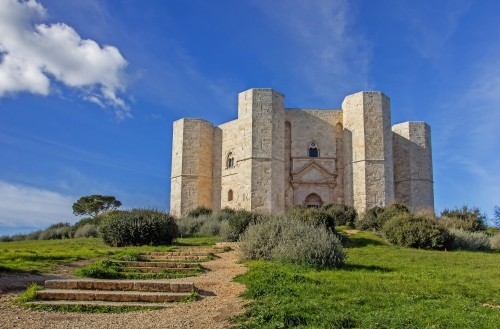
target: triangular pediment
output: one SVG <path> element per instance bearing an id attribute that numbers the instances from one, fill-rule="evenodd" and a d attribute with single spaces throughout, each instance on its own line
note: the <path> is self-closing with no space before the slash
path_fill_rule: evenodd
<path id="1" fill-rule="evenodd" d="M 317 162 L 313 160 L 308 164 L 303 167 L 297 171 L 291 173 L 294 179 L 299 179 L 303 181 L 320 181 L 332 179 L 336 177 L 336 173 L 331 172 L 323 166 Z"/>

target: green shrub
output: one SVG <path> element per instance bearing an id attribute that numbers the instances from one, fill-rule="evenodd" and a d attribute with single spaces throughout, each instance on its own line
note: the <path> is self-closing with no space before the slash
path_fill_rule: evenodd
<path id="1" fill-rule="evenodd" d="M 188 234 L 199 233 L 200 229 L 203 224 L 203 222 L 209 218 L 209 216 L 203 215 L 202 216 L 194 217 L 185 217 L 177 220 L 176 222 L 178 226 L 180 235 L 181 234 Z"/>
<path id="2" fill-rule="evenodd" d="M 496 250 L 500 250 L 500 233 L 499 233 L 490 238 L 490 240 L 491 248 Z"/>
<path id="3" fill-rule="evenodd" d="M 452 245 L 454 249 L 469 250 L 487 250 L 491 249 L 491 245 L 489 236 L 483 232 L 472 232 L 460 229 L 451 228 L 447 230 L 449 232 L 453 242 Z"/>
<path id="4" fill-rule="evenodd" d="M 174 239 L 178 237 L 178 227 L 173 217 L 167 213 L 156 209 L 151 209 L 142 208 L 138 209 L 133 209 L 129 211 L 117 211 L 105 219 L 99 228 L 103 241 L 110 246 L 119 246 L 158 245 L 171 244 Z"/>
<path id="5" fill-rule="evenodd" d="M 354 225 L 356 219 L 358 214 L 354 207 L 349 205 L 341 204 L 331 203 L 326 205 L 321 208 L 322 210 L 327 212 L 333 219 L 335 226 L 339 226 L 346 225 L 350 226 Z"/>
<path id="6" fill-rule="evenodd" d="M 233 213 L 228 220 L 226 225 L 221 225 L 220 230 L 220 235 L 224 241 L 237 241 L 242 233 L 243 233 L 250 224 L 256 222 L 262 215 L 257 213 L 244 210 L 238 210 Z"/>
<path id="7" fill-rule="evenodd" d="M 382 230 L 387 240 L 391 243 L 399 246 L 415 248 L 430 249 L 443 249 L 449 246 L 451 240 L 449 234 L 445 228 L 440 225 L 433 219 L 422 215 L 414 215 L 407 213 L 395 216 L 386 222 Z"/>
<path id="8" fill-rule="evenodd" d="M 485 214 L 481 214 L 480 210 L 476 207 L 469 208 L 465 205 L 460 208 L 451 209 L 453 210 L 446 209 L 442 211 L 440 217 L 441 217 L 440 221 L 445 227 L 450 228 L 460 229 L 472 232 L 485 231 L 487 227 L 485 223 L 486 218 L 487 218 Z"/>
<path id="9" fill-rule="evenodd" d="M 206 215 L 210 215 L 212 214 L 212 210 L 211 209 L 204 206 L 199 206 L 194 209 L 188 212 L 187 217 L 197 217 Z"/>
<path id="10" fill-rule="evenodd" d="M 361 230 L 380 230 L 381 227 L 378 225 L 377 218 L 380 214 L 384 212 L 385 209 L 377 206 L 376 206 L 368 210 L 367 211 L 359 217 L 355 223 L 356 228 L 360 229 Z"/>
<path id="11" fill-rule="evenodd" d="M 87 224 L 85 225 L 80 227 L 76 230 L 74 234 L 74 238 L 79 238 L 83 237 L 87 238 L 92 237 L 98 237 L 99 233 L 97 228 L 95 225 L 91 224 Z"/>
<path id="12" fill-rule="evenodd" d="M 322 226 L 318 226 L 307 223 L 301 220 L 291 219 L 284 216 L 270 215 L 262 218 L 250 225 L 240 238 L 240 250 L 244 259 L 255 259 L 278 260 L 290 262 L 305 265 L 310 265 L 327 268 L 338 267 L 344 263 L 345 256 L 339 239 L 334 233 Z"/>
<path id="13" fill-rule="evenodd" d="M 401 214 L 406 214 L 410 213 L 409 209 L 406 205 L 399 203 L 392 203 L 389 207 L 383 208 L 377 206 L 367 211 L 362 217 L 362 219 L 357 222 L 356 225 L 359 229 L 364 230 L 380 231 L 383 227 L 386 222 L 392 218 Z"/>
<path id="14" fill-rule="evenodd" d="M 327 211 L 323 209 L 313 208 L 308 208 L 300 205 L 294 207 L 286 213 L 286 217 L 290 219 L 296 219 L 312 225 L 321 225 L 334 230 L 335 226 L 335 218 Z"/>

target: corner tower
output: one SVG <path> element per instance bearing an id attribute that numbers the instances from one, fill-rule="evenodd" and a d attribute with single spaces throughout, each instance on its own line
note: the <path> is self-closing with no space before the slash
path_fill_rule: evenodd
<path id="1" fill-rule="evenodd" d="M 390 103 L 389 98 L 380 92 L 360 92 L 346 97 L 342 104 L 344 129 L 343 134 L 344 170 L 344 195 L 346 204 L 352 204 L 360 213 L 375 206 L 387 206 L 394 201 L 393 147 L 392 142 Z"/>
<path id="2" fill-rule="evenodd" d="M 247 120 L 251 121 L 249 129 L 250 133 L 242 146 L 245 159 L 241 163 L 240 167 L 244 177 L 248 177 L 248 185 L 243 187 L 250 202 L 250 210 L 270 212 L 284 212 L 284 193 L 285 188 L 284 179 L 284 152 L 285 148 L 284 137 L 284 95 L 272 89 L 259 89 L 246 90 L 238 95 L 238 120 Z"/>
<path id="3" fill-rule="evenodd" d="M 393 126 L 393 143 L 394 163 L 395 197 L 396 200 L 409 206 L 410 210 L 414 212 L 421 210 L 434 210 L 433 176 L 432 161 L 431 133 L 430 126 L 423 122 L 405 122 Z"/>
<path id="4" fill-rule="evenodd" d="M 210 208 L 212 205 L 212 169 L 213 123 L 200 119 L 181 119 L 174 122 L 173 129 L 171 190 L 170 213 L 175 216 L 182 216 L 186 215 L 188 211 L 202 205 Z"/>

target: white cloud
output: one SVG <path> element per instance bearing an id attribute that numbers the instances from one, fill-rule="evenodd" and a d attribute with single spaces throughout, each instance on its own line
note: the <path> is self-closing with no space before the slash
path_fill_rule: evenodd
<path id="1" fill-rule="evenodd" d="M 343 0 L 306 1 L 297 0 L 288 1 L 257 1 L 256 4 L 288 33 L 294 44 L 290 50 L 290 55 L 293 59 L 293 68 L 301 79 L 305 79 L 316 95 L 329 100 L 336 91 L 340 94 L 356 91 L 363 88 L 367 88 L 368 73 L 370 56 L 370 46 L 363 37 L 350 30 L 351 22 L 348 18 L 352 16 L 349 10 L 348 2 Z"/>
<path id="2" fill-rule="evenodd" d="M 0 0 L 0 97 L 7 94 L 25 91 L 46 96 L 50 93 L 51 78 L 69 87 L 78 88 L 84 93 L 83 98 L 101 106 L 109 105 L 114 107 L 117 117 L 122 119 L 130 116 L 130 110 L 127 104 L 116 93 L 125 90 L 125 77 L 124 72 L 127 62 L 122 56 L 117 48 L 112 46 L 99 46 L 94 40 L 83 40 L 74 29 L 63 23 L 52 24 L 48 25 L 41 23 L 47 16 L 45 8 L 35 0 L 20 2 L 16 0 Z"/>
<path id="3" fill-rule="evenodd" d="M 75 198 L 59 194 L 51 191 L 20 185 L 16 185 L 0 181 L 0 227 L 40 227 L 42 228 L 54 223 L 70 221 L 74 222 L 78 219 L 72 214 L 72 205 L 75 201 Z"/>

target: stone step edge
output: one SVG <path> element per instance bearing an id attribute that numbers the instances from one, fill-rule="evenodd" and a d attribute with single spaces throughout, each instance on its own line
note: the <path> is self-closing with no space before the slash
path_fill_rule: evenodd
<path id="1" fill-rule="evenodd" d="M 166 273 L 164 274 L 175 272 L 197 272 L 199 268 L 189 268 L 191 267 L 184 268 L 162 267 L 136 267 L 128 266 L 126 267 L 120 267 L 124 274 L 125 273 L 146 273 L 150 272 L 159 273 Z M 140 272 L 133 271 L 136 270 Z"/>
<path id="2" fill-rule="evenodd" d="M 41 290 L 37 292 L 37 298 L 42 300 L 87 301 L 100 301 L 123 302 L 146 302 L 151 303 L 180 301 L 185 297 L 189 297 L 192 293 L 170 292 L 154 292 L 132 291 L 103 291 L 77 290 L 47 289 L 45 290 Z"/>
<path id="3" fill-rule="evenodd" d="M 92 290 L 115 291 L 137 291 L 144 292 L 142 291 L 159 292 L 194 292 L 194 282 L 175 282 L 152 280 L 101 280 L 79 279 L 71 279 L 69 280 L 45 280 L 45 289 L 69 289 Z"/>
<path id="4" fill-rule="evenodd" d="M 120 261 L 119 263 L 123 264 L 123 267 L 151 267 L 172 268 L 196 268 L 200 266 L 200 263 L 192 263 L 170 262 L 151 262 L 131 261 Z"/>
<path id="5" fill-rule="evenodd" d="M 174 251 L 172 252 L 144 252 L 140 253 L 140 256 L 144 256 L 148 255 L 155 256 L 206 256 L 204 257 L 209 256 L 214 254 L 210 252 L 182 252 Z"/>
<path id="6" fill-rule="evenodd" d="M 145 307 L 143 308 L 150 307 L 156 307 L 167 308 L 172 306 L 164 303 L 157 303 L 135 302 L 117 302 L 95 301 L 51 301 L 45 300 L 47 301 L 35 301 L 25 303 L 28 305 L 38 305 L 61 306 L 65 305 L 92 306 L 115 307 Z"/>

